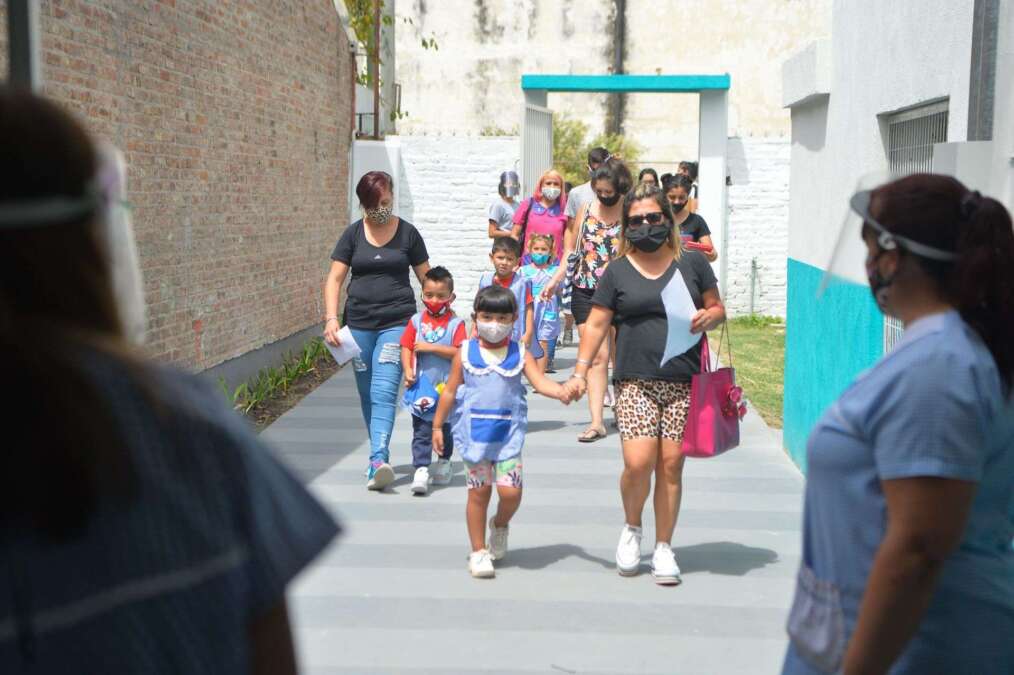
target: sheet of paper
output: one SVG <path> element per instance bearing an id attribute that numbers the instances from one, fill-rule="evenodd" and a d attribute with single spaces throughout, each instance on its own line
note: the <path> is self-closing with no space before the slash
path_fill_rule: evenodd
<path id="1" fill-rule="evenodd" d="M 668 324 L 666 344 L 660 367 L 664 365 L 673 358 L 682 354 L 695 346 L 701 340 L 701 335 L 690 333 L 691 322 L 697 311 L 682 275 L 677 271 L 661 293 L 661 297 L 666 311 Z"/>
<path id="2" fill-rule="evenodd" d="M 340 343 L 337 347 L 331 345 L 325 341 L 325 344 L 335 360 L 337 364 L 342 365 L 346 363 L 350 360 L 360 355 L 361 350 L 353 337 L 349 328 L 346 325 L 339 330 L 338 336 Z"/>

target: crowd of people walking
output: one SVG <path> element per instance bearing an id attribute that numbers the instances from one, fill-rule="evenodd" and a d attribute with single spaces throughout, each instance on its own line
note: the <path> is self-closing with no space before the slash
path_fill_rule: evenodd
<path id="1" fill-rule="evenodd" d="M 5 417 L 9 442 L 0 461 L 0 669 L 6 672 L 296 672 L 285 587 L 339 533 L 335 520 L 201 380 L 148 361 L 130 340 L 140 294 L 132 229 L 123 201 L 123 166 L 115 151 L 98 145 L 69 113 L 35 94 L 0 89 L 0 340 L 5 380 L 18 385 Z M 348 334 L 361 352 L 352 365 L 369 443 L 365 487 L 382 492 L 394 479 L 389 447 L 400 401 L 412 414 L 413 494 L 449 483 L 458 456 L 466 478 L 467 569 L 474 578 L 492 578 L 509 549 L 510 524 L 522 501 L 529 389 L 567 405 L 588 395 L 590 425 L 576 440 L 593 443 L 609 436 L 602 410 L 612 398 L 623 463 L 619 494 L 624 517 L 616 549 L 616 572 L 627 577 L 640 571 L 643 509 L 651 492 L 656 524 L 650 571 L 658 585 L 680 584 L 681 572 L 671 545 L 683 492 L 681 439 L 691 410 L 691 381 L 701 370 L 707 334 L 727 319 L 711 264 L 718 253 L 696 205 L 696 166 L 689 163 L 675 176 L 641 171 L 636 182 L 624 161 L 597 147 L 588 154 L 589 181 L 568 192 L 561 174 L 547 170 L 522 201 L 517 176 L 505 171 L 489 214 L 490 262 L 467 316 L 456 316 L 454 270 L 432 265 L 423 235 L 394 212 L 394 179 L 383 171 L 364 174 L 356 189 L 364 216 L 341 233 L 324 287 L 324 340 L 335 346 Z M 801 563 L 789 621 L 784 673 L 1014 673 L 1014 413 L 1014 227 L 1006 207 L 949 177 L 918 173 L 854 195 L 849 205 L 859 220 L 869 286 L 880 309 L 907 325 L 903 341 L 841 394 L 810 437 Z M 563 383 L 546 376 L 568 310 L 580 334 L 575 369 Z M 688 326 L 674 333 L 673 306 L 689 302 Z M 410 280 L 413 274 L 421 286 L 421 309 Z"/>

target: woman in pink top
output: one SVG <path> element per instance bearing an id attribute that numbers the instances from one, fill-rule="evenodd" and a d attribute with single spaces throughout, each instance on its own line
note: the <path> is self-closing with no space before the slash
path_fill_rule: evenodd
<path id="1" fill-rule="evenodd" d="M 552 235 L 555 247 L 554 258 L 559 261 L 562 253 L 563 237 L 567 219 L 565 212 L 566 197 L 563 193 L 564 182 L 562 176 L 555 169 L 550 169 L 541 176 L 536 184 L 533 197 L 524 201 L 515 212 L 514 223 L 516 227 L 523 227 L 524 233 L 520 236 L 523 247 L 523 255 L 527 261 L 530 237 L 534 234 Z M 527 226 L 522 226 L 527 213 Z"/>

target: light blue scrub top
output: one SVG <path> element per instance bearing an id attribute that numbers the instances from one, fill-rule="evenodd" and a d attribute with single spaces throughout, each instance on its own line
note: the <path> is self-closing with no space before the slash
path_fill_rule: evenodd
<path id="1" fill-rule="evenodd" d="M 956 311 L 926 317 L 912 324 L 897 347 L 851 385 L 818 423 L 809 439 L 801 569 L 789 622 L 790 643 L 783 674 L 836 672 L 856 623 L 860 602 L 877 550 L 885 535 L 887 512 L 881 481 L 918 477 L 938 477 L 976 482 L 977 489 L 963 540 L 945 563 L 929 608 L 917 631 L 890 673 L 1014 673 L 1014 406 L 1005 397 L 995 361 L 981 339 Z"/>

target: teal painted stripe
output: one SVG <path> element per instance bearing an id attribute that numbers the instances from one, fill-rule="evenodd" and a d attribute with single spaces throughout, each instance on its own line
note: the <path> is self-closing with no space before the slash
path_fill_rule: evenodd
<path id="1" fill-rule="evenodd" d="M 562 92 L 645 92 L 668 93 L 692 93 L 707 90 L 728 90 L 732 84 L 730 74 L 712 75 L 530 75 L 522 75 L 522 90 L 540 90 Z"/>
<path id="2" fill-rule="evenodd" d="M 833 283 L 818 301 L 817 294 L 824 275 L 823 270 L 790 258 L 788 262 L 784 408 L 784 445 L 794 461 L 805 471 L 806 442 L 811 430 L 827 408 L 854 379 L 857 374 L 869 367 L 883 355 L 883 319 L 867 286 L 845 282 Z"/>

